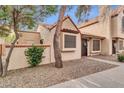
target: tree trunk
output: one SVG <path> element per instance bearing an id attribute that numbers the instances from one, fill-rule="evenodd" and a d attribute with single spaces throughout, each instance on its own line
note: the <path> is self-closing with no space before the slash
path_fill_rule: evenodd
<path id="1" fill-rule="evenodd" d="M 15 43 L 16 43 L 19 38 L 18 32 L 17 34 L 16 32 L 16 37 L 12 44 L 11 43 L 10 49 L 7 56 L 6 61 L 6 62 L 3 66 L 3 72 L 2 76 L 6 76 L 9 63 L 12 52 L 14 48 Z"/>
<path id="2" fill-rule="evenodd" d="M 63 20 L 66 9 L 66 6 L 64 5 L 62 6 L 61 6 L 58 20 L 56 30 L 55 32 L 53 46 L 54 44 L 54 49 L 55 63 L 55 67 L 60 68 L 62 68 L 63 67 L 61 54 L 60 43 L 60 35 L 62 27 Z"/>
<path id="3" fill-rule="evenodd" d="M 13 10 L 13 25 L 14 31 L 16 38 L 15 39 L 11 44 L 10 49 L 7 56 L 6 61 L 6 62 L 3 66 L 3 72 L 2 76 L 6 76 L 8 68 L 8 67 L 10 60 L 11 55 L 14 48 L 15 43 L 16 43 L 19 38 L 18 29 L 18 14 L 19 16 L 18 11 L 16 11 L 15 7 Z"/>
<path id="4" fill-rule="evenodd" d="M 2 56 L 0 54 L 0 75 L 1 77 L 3 73 L 3 69 L 2 60 Z"/>

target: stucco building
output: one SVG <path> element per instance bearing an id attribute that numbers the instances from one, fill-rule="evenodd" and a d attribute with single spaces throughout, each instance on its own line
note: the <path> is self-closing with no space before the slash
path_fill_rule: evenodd
<path id="1" fill-rule="evenodd" d="M 79 59 L 83 56 L 103 55 L 109 55 L 116 54 L 119 52 L 120 52 L 124 51 L 124 8 L 122 7 L 118 7 L 118 8 L 112 11 L 111 10 L 111 14 L 107 16 L 107 17 L 104 21 L 100 21 L 99 18 L 99 16 L 86 22 L 81 24 L 82 25 L 76 26 L 75 24 L 69 16 L 64 17 L 61 31 L 60 36 L 60 47 L 62 56 L 62 60 L 65 61 Z M 9 66 L 8 70 L 21 68 L 29 66 L 29 64 L 25 61 L 27 61 L 25 56 L 24 53 L 27 48 L 32 47 L 32 44 L 34 44 L 38 47 L 45 47 L 43 62 L 41 64 L 55 63 L 54 54 L 53 41 L 55 32 L 56 30 L 56 23 L 52 25 L 46 24 L 39 24 L 36 32 L 19 32 L 19 35 L 20 37 L 16 44 L 11 57 Z M 6 45 L 6 49 L 4 54 L 7 54 L 10 47 L 10 45 Z"/>
<path id="2" fill-rule="evenodd" d="M 79 26 L 78 27 L 82 35 L 82 51 L 81 49 L 82 53 L 82 56 L 86 56 L 97 55 L 101 54 L 102 55 L 109 55 L 116 54 L 124 50 L 124 7 L 120 6 L 122 7 L 118 7 L 118 8 L 113 10 L 112 12 L 111 10 L 111 14 L 106 17 L 104 21 L 99 21 L 99 16 L 84 23 L 83 23 Z"/>
<path id="3" fill-rule="evenodd" d="M 68 60 L 79 59 L 81 58 L 81 35 L 79 30 L 72 20 L 68 15 L 67 18 L 66 16 L 63 20 L 63 23 L 61 32 L 60 37 L 60 44 L 62 56 L 62 60 L 64 61 Z M 53 42 L 54 36 L 56 29 L 56 24 L 51 25 L 45 24 L 41 24 L 40 26 L 39 24 L 37 31 L 40 32 L 41 38 L 43 40 L 43 44 L 50 44 L 51 48 L 51 62 L 55 62 L 54 55 Z"/>

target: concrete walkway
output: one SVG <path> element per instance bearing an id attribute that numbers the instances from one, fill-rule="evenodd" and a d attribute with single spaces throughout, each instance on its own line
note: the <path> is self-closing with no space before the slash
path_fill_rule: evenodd
<path id="1" fill-rule="evenodd" d="M 104 71 L 93 74 L 87 76 L 72 80 L 66 82 L 51 86 L 48 88 L 124 88 L 124 63 L 118 63 L 114 62 L 101 59 L 94 58 L 88 57 L 87 59 L 93 60 L 96 61 L 104 62 L 112 64 L 118 65 L 120 66 Z"/>

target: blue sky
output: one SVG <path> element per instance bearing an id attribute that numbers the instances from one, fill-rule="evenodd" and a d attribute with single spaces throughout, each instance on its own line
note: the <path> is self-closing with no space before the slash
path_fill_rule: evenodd
<path id="1" fill-rule="evenodd" d="M 89 16 L 88 15 L 87 19 L 95 18 L 94 17 L 98 16 L 98 7 L 99 6 L 96 5 L 92 6 L 92 7 L 90 11 Z M 66 15 L 69 15 L 75 23 L 76 24 L 78 24 L 78 20 L 75 16 L 76 6 L 77 8 L 76 4 L 73 9 L 70 11 L 66 12 L 65 16 Z M 58 14 L 51 16 L 44 21 L 44 23 L 51 24 L 55 23 L 57 21 L 58 15 Z M 115 8 L 118 6 L 116 5 L 113 5 L 111 6 L 113 10 Z"/>

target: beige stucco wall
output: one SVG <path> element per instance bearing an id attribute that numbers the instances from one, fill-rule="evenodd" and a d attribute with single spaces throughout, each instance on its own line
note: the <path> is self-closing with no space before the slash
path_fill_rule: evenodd
<path id="1" fill-rule="evenodd" d="M 116 16 L 114 17 L 112 17 L 111 22 L 111 27 L 112 37 L 116 37 L 118 33 L 117 32 L 118 26 L 117 28 L 118 24 L 118 17 Z"/>
<path id="2" fill-rule="evenodd" d="M 118 15 L 117 20 L 117 36 L 123 38 L 124 38 L 124 32 L 122 32 L 122 17 L 124 16 L 123 11 Z"/>
<path id="3" fill-rule="evenodd" d="M 120 12 L 118 16 L 112 17 L 111 23 L 112 37 L 119 37 L 124 38 L 124 33 L 122 31 L 122 17 L 124 16 L 123 12 L 124 11 Z"/>
<path id="4" fill-rule="evenodd" d="M 77 30 L 68 17 L 63 23 L 62 28 L 72 29 L 73 30 L 77 31 Z"/>
<path id="5" fill-rule="evenodd" d="M 51 39 L 54 34 L 54 32 L 53 31 L 49 31 L 49 30 L 42 26 L 39 26 L 37 30 L 39 33 L 40 31 L 40 38 L 43 39 L 43 43 L 46 44 L 51 44 L 52 42 L 52 40 Z"/>
<path id="6" fill-rule="evenodd" d="M 101 45 L 101 50 L 100 54 L 107 55 L 111 55 L 112 53 L 112 42 L 111 27 L 111 23 L 110 18 L 107 18 L 106 21 L 105 19 L 103 23 L 102 21 L 91 25 L 80 29 L 81 33 L 84 34 L 82 33 L 87 33 L 93 35 L 105 37 L 105 38 L 106 39 L 102 40 Z M 92 43 L 93 42 L 89 41 L 90 45 L 89 43 L 90 47 L 88 48 L 90 48 L 89 51 L 90 49 L 89 54 L 92 49 Z"/>
<path id="7" fill-rule="evenodd" d="M 88 33 L 94 35 L 100 36 L 104 36 L 105 37 L 104 41 L 103 39 L 101 44 L 102 46 L 101 54 L 106 55 L 111 55 L 112 53 L 112 37 L 115 37 L 124 38 L 124 33 L 122 31 L 122 18 L 124 15 L 122 10 L 121 14 L 120 12 L 119 15 L 111 18 L 112 19 L 108 18 L 111 20 L 105 20 L 105 22 L 101 22 L 94 24 L 91 25 L 80 29 L 81 32 L 84 33 Z M 123 50 L 119 50 L 119 40 L 117 40 L 116 51 L 121 51 Z M 92 46 L 92 42 L 89 41 L 90 44 L 89 44 L 91 47 L 88 48 L 90 48 L 89 51 L 89 53 L 91 49 L 92 51 Z"/>
<path id="8" fill-rule="evenodd" d="M 110 17 L 112 18 L 106 17 L 110 19 L 111 20 L 105 20 L 105 22 L 101 23 L 100 22 L 95 24 L 93 24 L 91 25 L 80 29 L 82 33 L 88 33 L 94 35 L 101 36 L 105 36 L 106 39 L 102 40 L 102 48 L 101 53 L 107 55 L 111 55 L 112 53 L 112 37 L 115 37 L 124 38 L 124 33 L 122 31 L 122 18 L 124 15 L 123 11 L 119 13 L 118 16 Z M 119 47 L 119 39 L 117 42 L 117 51 L 120 51 L 118 47 Z M 92 44 L 93 43 L 89 41 L 89 42 L 92 43 L 88 45 L 92 45 Z M 89 47 L 91 48 L 93 47 Z M 92 49 L 88 49 L 90 50 Z"/>
<path id="9" fill-rule="evenodd" d="M 30 66 L 27 61 L 26 58 L 25 53 L 24 55 L 24 51 L 29 47 L 15 47 L 12 53 L 12 56 L 11 56 L 9 65 L 8 70 L 10 70 L 22 68 Z M 51 63 L 50 54 L 50 47 L 47 47 L 44 52 L 43 57 L 44 57 L 41 63 L 40 64 L 40 65 L 45 64 Z M 9 48 L 6 48 L 6 55 L 8 52 Z M 3 56 L 3 59 L 6 60 L 4 58 L 7 56 Z"/>
<path id="10" fill-rule="evenodd" d="M 101 26 L 101 31 L 103 31 L 105 35 L 105 38 L 102 42 L 102 54 L 107 55 L 112 55 L 112 39 L 111 26 L 111 17 L 108 16 L 104 21 L 105 22 L 100 22 Z"/>
<path id="11" fill-rule="evenodd" d="M 19 36 L 18 44 L 40 44 L 40 33 L 36 32 L 19 32 L 20 38 Z"/>
<path id="12" fill-rule="evenodd" d="M 54 56 L 53 41 L 54 36 L 56 28 L 55 26 L 50 32 L 48 29 L 47 29 L 41 26 L 41 27 L 38 28 L 38 32 L 40 32 L 42 40 L 43 38 L 44 40 L 44 44 L 50 44 L 51 46 L 51 61 L 54 62 L 55 62 Z M 76 35 L 77 39 L 76 37 L 76 46 L 77 46 L 75 50 L 76 51 L 67 51 L 69 52 L 65 51 L 67 52 L 62 51 L 62 60 L 64 61 L 76 59 L 80 59 L 81 57 L 81 40 L 79 32 L 78 34 L 73 34 Z M 73 24 L 71 23 L 70 19 L 66 19 L 63 23 L 62 30 L 64 28 L 65 29 L 69 29 L 74 30 L 78 31 L 77 30 Z M 60 35 L 61 39 L 60 40 L 61 44 L 60 44 L 61 46 L 63 42 L 62 38 L 62 34 L 65 32 L 61 32 L 61 37 Z M 70 35 L 73 33 L 69 33 Z"/>
<path id="13" fill-rule="evenodd" d="M 115 37 L 124 38 L 124 32 L 122 30 L 122 17 L 124 16 L 123 11 L 119 13 L 119 15 L 113 18 L 112 19 L 112 23 L 111 21 L 112 25 L 111 27 L 112 29 L 112 37 Z M 123 40 L 124 42 L 124 39 L 118 39 L 116 42 L 116 52 L 118 53 L 124 51 L 124 50 L 120 50 L 119 47 L 119 40 Z M 124 46 L 124 45 L 123 44 L 123 46 Z"/>
<path id="14" fill-rule="evenodd" d="M 105 32 L 103 31 L 101 31 L 100 24 L 99 23 L 95 23 L 95 24 L 90 25 L 80 29 L 80 30 L 82 34 L 85 33 L 86 33 L 98 36 L 104 36 L 102 37 L 106 36 Z"/>

